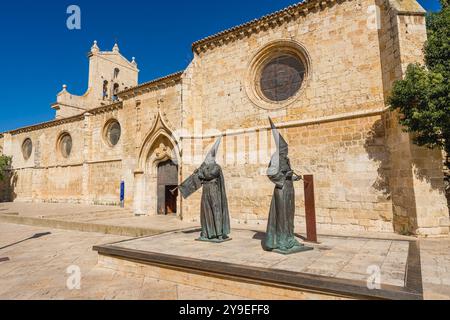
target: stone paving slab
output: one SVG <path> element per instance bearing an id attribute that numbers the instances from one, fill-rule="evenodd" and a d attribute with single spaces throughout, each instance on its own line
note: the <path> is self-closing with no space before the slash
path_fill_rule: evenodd
<path id="1" fill-rule="evenodd" d="M 30 300 L 93 299 L 160 300 L 176 299 L 189 300 L 217 299 L 222 300 L 241 300 L 245 297 L 233 296 L 196 288 L 191 286 L 179 286 L 167 281 L 156 281 L 150 278 L 134 276 L 97 267 L 97 253 L 92 250 L 93 246 L 105 243 L 125 240 L 130 238 L 102 234 L 41 228 L 28 226 L 0 223 L 0 257 L 8 257 L 10 261 L 0 262 L 0 299 Z M 69 275 L 66 268 L 74 264 L 81 269 L 81 290 L 69 290 L 66 285 Z M 36 239 L 21 241 L 30 238 L 35 233 L 51 232 L 47 236 Z"/>
<path id="2" fill-rule="evenodd" d="M 441 239 L 429 239 L 421 241 L 422 274 L 423 278 L 425 297 L 427 299 L 450 300 L 450 238 L 443 238 Z"/>
<path id="3" fill-rule="evenodd" d="M 79 216 L 80 214 L 87 213 L 92 214 L 106 212 L 128 212 L 127 210 L 116 206 L 89 205 L 65 203 L 39 203 L 17 202 L 10 202 L 6 203 L 0 203 L 0 213 L 9 212 L 15 212 L 25 217 L 40 217 L 47 216 L 45 217 L 70 216 Z"/>

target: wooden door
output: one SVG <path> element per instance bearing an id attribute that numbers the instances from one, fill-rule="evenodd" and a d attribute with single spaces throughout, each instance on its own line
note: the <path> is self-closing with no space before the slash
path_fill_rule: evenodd
<path id="1" fill-rule="evenodd" d="M 178 186 L 178 166 L 170 160 L 158 164 L 158 171 L 157 206 L 158 214 L 161 215 L 176 214 L 177 210 L 177 197 L 178 193 L 169 192 Z"/>

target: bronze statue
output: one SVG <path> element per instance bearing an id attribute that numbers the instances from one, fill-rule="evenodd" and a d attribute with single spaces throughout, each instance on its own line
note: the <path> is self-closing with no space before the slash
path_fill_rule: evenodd
<path id="1" fill-rule="evenodd" d="M 229 237 L 230 231 L 230 221 L 228 208 L 228 204 L 223 173 L 221 168 L 216 162 L 216 156 L 221 142 L 221 138 L 219 138 L 207 156 L 200 168 L 195 171 L 194 174 L 181 184 L 179 188 L 183 198 L 187 198 L 203 186 L 201 205 L 201 235 L 198 241 L 218 242 L 218 243 L 231 240 Z"/>
<path id="2" fill-rule="evenodd" d="M 265 251 L 272 251 L 283 254 L 289 254 L 303 251 L 312 250 L 312 248 L 307 247 L 299 243 L 294 234 L 295 200 L 294 182 L 303 179 L 292 170 L 288 156 L 288 145 L 285 139 L 281 135 L 271 119 L 269 118 L 276 144 L 277 150 L 272 157 L 267 173 L 268 177 L 275 185 L 275 187 L 270 209 L 267 231 L 263 246 Z"/>

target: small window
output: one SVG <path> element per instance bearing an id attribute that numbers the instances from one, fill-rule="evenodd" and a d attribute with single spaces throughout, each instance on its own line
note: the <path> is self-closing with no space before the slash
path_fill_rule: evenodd
<path id="1" fill-rule="evenodd" d="M 108 97 L 108 81 L 106 80 L 104 80 L 103 85 L 103 100 L 107 99 Z"/>
<path id="2" fill-rule="evenodd" d="M 114 79 L 118 78 L 120 71 L 120 69 L 116 68 L 114 70 Z"/>
<path id="3" fill-rule="evenodd" d="M 121 134 L 121 127 L 118 121 L 114 120 L 107 125 L 105 133 L 107 142 L 110 146 L 114 146 L 117 145 L 120 140 Z"/>
<path id="4" fill-rule="evenodd" d="M 72 149 L 72 139 L 70 135 L 71 134 L 65 133 L 60 137 L 58 145 L 59 149 L 59 150 L 61 154 L 64 158 L 68 158 L 70 156 Z"/>
<path id="5" fill-rule="evenodd" d="M 27 160 L 31 157 L 33 146 L 31 139 L 27 138 L 28 139 L 25 139 L 22 145 L 22 153 L 25 160 Z"/>
<path id="6" fill-rule="evenodd" d="M 119 92 L 119 87 L 120 87 L 118 83 L 115 83 L 113 87 L 113 101 L 117 101 L 118 99 L 117 95 Z"/>

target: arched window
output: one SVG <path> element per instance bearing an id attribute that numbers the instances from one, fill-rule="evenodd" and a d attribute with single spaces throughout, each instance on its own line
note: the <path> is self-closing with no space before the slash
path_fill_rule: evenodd
<path id="1" fill-rule="evenodd" d="M 118 83 L 115 83 L 113 87 L 113 101 L 117 101 L 118 99 L 117 95 L 119 92 L 119 87 L 120 87 Z"/>
<path id="2" fill-rule="evenodd" d="M 114 79 L 117 79 L 120 72 L 121 71 L 117 68 L 115 68 L 114 71 Z"/>
<path id="3" fill-rule="evenodd" d="M 30 138 L 26 138 L 28 139 L 25 139 L 22 145 L 22 150 L 23 158 L 26 160 L 28 160 L 31 156 L 33 148 L 33 146 L 32 142 Z"/>
<path id="4" fill-rule="evenodd" d="M 116 145 L 117 145 L 120 140 L 121 134 L 121 128 L 120 123 L 116 120 L 112 120 L 106 124 L 104 131 L 104 136 L 107 143 L 112 147 Z"/>
<path id="5" fill-rule="evenodd" d="M 58 142 L 58 148 L 60 153 L 64 158 L 68 158 L 70 156 L 72 149 L 72 139 L 69 133 L 64 133 L 59 137 Z"/>
<path id="6" fill-rule="evenodd" d="M 104 80 L 103 85 L 103 100 L 107 99 L 108 97 L 108 81 L 106 80 Z"/>

